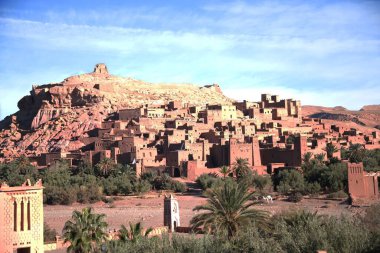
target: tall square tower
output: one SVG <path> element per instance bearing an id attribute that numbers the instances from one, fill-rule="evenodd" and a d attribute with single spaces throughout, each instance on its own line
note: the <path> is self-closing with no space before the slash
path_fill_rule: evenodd
<path id="1" fill-rule="evenodd" d="M 169 197 L 165 196 L 164 203 L 164 226 L 168 226 L 171 232 L 175 232 L 176 227 L 180 226 L 179 206 L 179 205 L 177 200 L 171 193 Z"/>
<path id="2" fill-rule="evenodd" d="M 0 253 L 40 253 L 44 252 L 43 235 L 43 190 L 42 181 L 40 180 L 34 185 L 32 185 L 29 179 L 21 186 L 10 187 L 5 183 L 1 183 L 0 190 Z"/>

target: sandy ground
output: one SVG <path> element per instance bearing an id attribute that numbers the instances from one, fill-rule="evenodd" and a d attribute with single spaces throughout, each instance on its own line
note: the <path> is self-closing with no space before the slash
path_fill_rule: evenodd
<path id="1" fill-rule="evenodd" d="M 106 220 L 109 225 L 109 229 L 119 229 L 121 224 L 135 223 L 141 221 L 144 227 L 154 227 L 163 226 L 163 209 L 164 195 L 156 193 L 150 193 L 140 197 L 127 196 L 114 202 L 112 207 L 108 204 L 101 202 L 89 205 L 81 204 L 75 204 L 71 206 L 64 206 L 60 205 L 54 206 L 44 206 L 44 218 L 48 225 L 56 230 L 60 235 L 65 222 L 71 217 L 73 210 L 79 210 L 87 206 L 92 206 L 96 213 L 102 213 L 106 214 Z M 258 204 L 256 208 L 268 211 L 273 214 L 288 210 L 305 209 L 312 211 L 316 211 L 321 214 L 336 215 L 352 215 L 363 210 L 359 208 L 352 208 L 346 204 L 336 200 L 316 199 L 305 199 L 298 203 L 291 203 L 284 200 L 275 199 L 273 203 L 267 204 Z M 181 219 L 181 226 L 188 226 L 191 219 L 196 212 L 192 210 L 196 205 L 204 204 L 207 199 L 197 194 L 192 195 L 176 195 L 179 202 L 180 215 Z"/>

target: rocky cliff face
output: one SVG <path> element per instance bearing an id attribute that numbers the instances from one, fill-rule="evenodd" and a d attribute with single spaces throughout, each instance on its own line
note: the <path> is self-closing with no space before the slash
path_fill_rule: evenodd
<path id="1" fill-rule="evenodd" d="M 58 150 L 74 150 L 84 145 L 79 141 L 79 137 L 84 136 L 91 130 L 100 126 L 101 122 L 110 114 L 122 108 L 132 108 L 147 104 L 156 104 L 163 103 L 173 100 L 178 100 L 195 105 L 203 105 L 207 103 L 232 103 L 230 99 L 223 95 L 219 86 L 215 84 L 203 87 L 187 84 L 169 84 L 165 83 L 155 84 L 129 78 L 114 76 L 109 73 L 105 64 L 97 64 L 92 73 L 68 77 L 60 83 L 53 83 L 37 86 L 33 86 L 30 95 L 23 97 L 18 103 L 19 111 L 0 122 L 0 154 L 7 156 L 17 156 L 23 154 L 33 154 Z"/>
<path id="2" fill-rule="evenodd" d="M 329 107 L 315 106 L 306 105 L 302 107 L 303 115 L 313 118 L 319 118 L 331 120 L 339 122 L 354 123 L 350 126 L 360 129 L 362 131 L 374 131 L 374 128 L 378 128 L 380 121 L 380 106 L 376 105 L 367 106 L 363 106 L 363 108 L 358 111 L 350 110 L 340 106 L 333 107 Z"/>

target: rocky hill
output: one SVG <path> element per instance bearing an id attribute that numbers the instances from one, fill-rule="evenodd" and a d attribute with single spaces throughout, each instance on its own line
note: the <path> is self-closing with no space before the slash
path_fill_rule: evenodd
<path id="1" fill-rule="evenodd" d="M 360 110 L 361 111 L 380 111 L 380 105 L 367 105 L 363 106 Z"/>
<path id="2" fill-rule="evenodd" d="M 219 86 L 215 84 L 202 87 L 190 84 L 175 84 L 165 83 L 155 84 L 133 79 L 110 75 L 105 64 L 97 64 L 92 73 L 73 76 L 67 78 L 59 83 L 51 83 L 32 87 L 29 95 L 23 97 L 18 103 L 19 111 L 0 122 L 0 150 L 7 155 L 19 155 L 23 153 L 30 155 L 58 150 L 74 150 L 84 145 L 78 139 L 89 131 L 99 126 L 102 121 L 111 114 L 122 108 L 132 108 L 147 104 L 159 104 L 173 100 L 177 100 L 194 105 L 204 105 L 208 103 L 231 103 L 232 100 L 223 95 Z"/>
<path id="3" fill-rule="evenodd" d="M 341 122 L 350 123 L 351 126 L 360 128 L 362 130 L 367 130 L 372 131 L 374 127 L 380 129 L 380 106 L 377 105 L 365 106 L 358 111 L 353 110 L 349 110 L 345 108 L 340 106 L 332 107 L 327 107 L 306 105 L 302 107 L 303 115 L 308 116 L 314 118 L 319 118 L 337 121 Z"/>

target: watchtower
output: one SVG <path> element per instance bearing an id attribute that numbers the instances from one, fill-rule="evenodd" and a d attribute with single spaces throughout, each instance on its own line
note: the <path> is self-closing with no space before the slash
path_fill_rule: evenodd
<path id="1" fill-rule="evenodd" d="M 94 69 L 93 73 L 102 74 L 109 74 L 108 71 L 107 66 L 103 63 L 98 63 L 100 64 L 96 64 Z"/>
<path id="2" fill-rule="evenodd" d="M 171 194 L 169 196 L 165 196 L 164 203 L 164 226 L 168 226 L 170 231 L 173 232 L 175 231 L 176 227 L 180 226 L 179 206 L 177 199 Z"/>
<path id="3" fill-rule="evenodd" d="M 44 252 L 43 235 L 43 192 L 42 181 L 40 180 L 33 186 L 28 178 L 22 186 L 10 187 L 5 183 L 1 183 L 0 190 L 0 253 L 40 253 Z"/>

